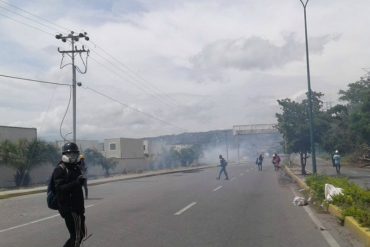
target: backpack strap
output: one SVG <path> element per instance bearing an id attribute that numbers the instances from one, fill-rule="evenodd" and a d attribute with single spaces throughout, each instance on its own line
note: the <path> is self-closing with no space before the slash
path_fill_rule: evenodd
<path id="1" fill-rule="evenodd" d="M 66 172 L 68 176 L 68 172 L 69 172 L 66 166 L 63 162 L 60 162 L 59 165 L 62 169 L 66 171 Z"/>

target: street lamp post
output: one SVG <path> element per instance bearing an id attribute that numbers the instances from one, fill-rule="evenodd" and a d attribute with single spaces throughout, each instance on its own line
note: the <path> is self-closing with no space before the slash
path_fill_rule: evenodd
<path id="1" fill-rule="evenodd" d="M 306 53 L 307 72 L 308 90 L 309 113 L 310 129 L 310 134 L 311 150 L 312 166 L 313 174 L 317 174 L 316 163 L 316 157 L 315 153 L 314 136 L 313 118 L 312 103 L 312 93 L 310 79 L 309 55 L 308 45 L 307 28 L 307 26 L 306 7 L 309 1 L 310 0 L 306 0 L 304 4 L 303 0 L 299 0 L 302 4 L 304 11 L 304 15 L 305 33 Z"/>

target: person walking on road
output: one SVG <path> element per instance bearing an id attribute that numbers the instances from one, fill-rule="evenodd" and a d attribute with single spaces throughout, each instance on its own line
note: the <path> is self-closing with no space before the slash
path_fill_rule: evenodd
<path id="1" fill-rule="evenodd" d="M 274 153 L 273 156 L 272 162 L 274 166 L 276 172 L 277 171 L 280 169 L 280 163 L 281 159 L 280 158 L 277 154 L 278 153 Z"/>
<path id="2" fill-rule="evenodd" d="M 219 180 L 221 176 L 222 173 L 226 174 L 225 175 L 225 179 L 227 180 L 229 179 L 228 174 L 226 170 L 227 162 L 222 156 L 220 153 L 219 157 L 220 161 L 220 165 L 221 169 L 220 168 L 219 174 L 217 178 Z"/>
<path id="3" fill-rule="evenodd" d="M 336 150 L 332 158 L 333 159 L 333 163 L 336 169 L 337 174 L 340 174 L 341 162 L 341 155 L 340 157 L 339 152 L 340 151 Z"/>
<path id="4" fill-rule="evenodd" d="M 261 171 L 262 171 L 262 166 L 263 160 L 264 158 L 262 154 L 260 154 L 257 158 L 256 163 L 258 166 L 258 170 Z"/>
<path id="5" fill-rule="evenodd" d="M 62 159 L 54 170 L 53 172 L 53 176 L 58 206 L 58 210 L 61 216 L 64 220 L 70 236 L 69 238 L 65 243 L 63 247 L 79 247 L 83 239 L 86 235 L 84 198 L 83 196 L 82 185 L 84 184 L 86 179 L 84 178 L 78 165 L 79 161 L 79 152 L 78 147 L 74 142 L 69 142 L 64 145 L 62 149 Z"/>
<path id="6" fill-rule="evenodd" d="M 82 175 L 86 178 L 83 184 L 83 186 L 85 194 L 85 199 L 88 199 L 88 195 L 87 178 L 87 166 L 84 155 L 81 154 L 80 157 L 79 165 Z"/>

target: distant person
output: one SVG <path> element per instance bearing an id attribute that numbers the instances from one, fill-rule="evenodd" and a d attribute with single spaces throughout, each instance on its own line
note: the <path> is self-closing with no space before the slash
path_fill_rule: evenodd
<path id="1" fill-rule="evenodd" d="M 264 158 L 262 154 L 261 154 L 257 157 L 256 162 L 257 166 L 258 164 L 258 170 L 261 171 L 262 171 L 262 166 L 263 160 Z"/>
<path id="2" fill-rule="evenodd" d="M 84 155 L 81 154 L 80 157 L 79 165 L 82 175 L 86 178 L 83 184 L 83 186 L 85 194 L 85 199 L 88 199 L 88 195 L 87 178 L 87 166 Z"/>
<path id="3" fill-rule="evenodd" d="M 274 153 L 273 156 L 272 162 L 274 166 L 275 171 L 278 171 L 280 168 L 280 163 L 281 159 L 280 159 L 279 155 L 276 154 L 278 153 Z"/>
<path id="4" fill-rule="evenodd" d="M 217 178 L 219 180 L 221 176 L 222 173 L 226 174 L 225 175 L 225 179 L 227 180 L 229 179 L 228 174 L 226 170 L 227 162 L 222 156 L 223 155 L 219 155 L 220 162 L 220 166 L 221 168 L 219 172 L 219 174 Z"/>
<path id="5" fill-rule="evenodd" d="M 64 220 L 70 236 L 64 245 L 64 247 L 79 247 L 83 239 L 86 235 L 84 198 L 83 195 L 82 186 L 85 182 L 86 179 L 84 178 L 78 165 L 79 161 L 79 152 L 78 147 L 75 143 L 69 142 L 64 145 L 62 149 L 62 159 L 54 170 L 53 172 L 53 176 L 58 206 L 58 210 L 61 216 Z"/>
<path id="6" fill-rule="evenodd" d="M 332 158 L 333 160 L 334 165 L 336 169 L 337 174 L 340 174 L 341 162 L 341 155 L 340 157 L 339 152 L 340 151 L 336 150 Z"/>

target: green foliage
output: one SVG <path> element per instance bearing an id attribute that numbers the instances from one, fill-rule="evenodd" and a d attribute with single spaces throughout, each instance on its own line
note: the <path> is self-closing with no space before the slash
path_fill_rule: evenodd
<path id="1" fill-rule="evenodd" d="M 56 164 L 60 156 L 55 146 L 54 146 L 43 141 L 36 140 L 30 141 L 24 139 L 19 141 L 15 143 L 6 140 L 0 144 L 0 155 L 3 166 L 4 165 L 14 168 L 16 171 L 14 178 L 16 186 L 25 186 L 29 185 L 30 181 L 30 171 L 34 168 L 46 162 L 50 162 L 52 164 Z"/>
<path id="2" fill-rule="evenodd" d="M 354 83 L 349 83 L 347 91 L 341 90 L 339 92 L 340 96 L 340 100 L 347 102 L 346 106 L 348 113 L 349 117 L 346 122 L 349 127 L 349 129 L 352 133 L 352 142 L 358 146 L 364 144 L 370 145 L 370 83 L 370 79 L 362 79 Z"/>
<path id="3" fill-rule="evenodd" d="M 112 158 L 108 159 L 105 157 L 99 152 L 93 149 L 86 149 L 84 152 L 85 157 L 85 161 L 87 165 L 91 165 L 96 166 L 98 165 L 102 167 L 105 172 L 105 176 L 109 176 L 110 174 L 110 170 L 114 169 L 116 167 L 117 163 L 117 161 L 113 159 Z"/>
<path id="4" fill-rule="evenodd" d="M 345 216 L 352 216 L 361 223 L 364 227 L 370 227 L 370 191 L 368 191 L 351 182 L 346 178 L 337 178 L 326 176 L 311 176 L 305 180 L 312 190 L 314 190 L 318 199 L 323 200 L 325 199 L 324 189 L 326 183 L 331 184 L 335 186 L 343 189 L 343 195 L 338 195 L 333 198 L 333 204 L 341 208 Z"/>
<path id="5" fill-rule="evenodd" d="M 163 149 L 161 154 L 158 158 L 160 164 L 163 164 L 159 168 L 163 168 L 163 165 L 167 168 L 171 168 L 176 166 L 179 164 L 185 167 L 190 165 L 198 160 L 202 154 L 202 151 L 200 145 L 193 145 L 190 147 L 185 147 L 178 150 L 173 147 L 172 146 L 169 150 Z"/>
<path id="6" fill-rule="evenodd" d="M 283 113 L 277 113 L 276 115 L 278 123 L 276 127 L 283 136 L 287 148 L 286 152 L 291 153 L 300 153 L 300 161 L 302 170 L 302 174 L 306 174 L 305 168 L 308 155 L 311 151 L 311 147 L 309 119 L 309 106 L 307 98 L 300 103 L 288 99 L 278 100 L 278 104 L 279 104 Z M 312 101 L 314 132 L 314 138 L 316 142 L 320 142 L 323 134 L 327 132 L 329 125 L 325 114 L 321 111 L 322 107 L 322 103 L 321 98 L 324 94 L 317 92 L 313 92 L 311 96 Z"/>

